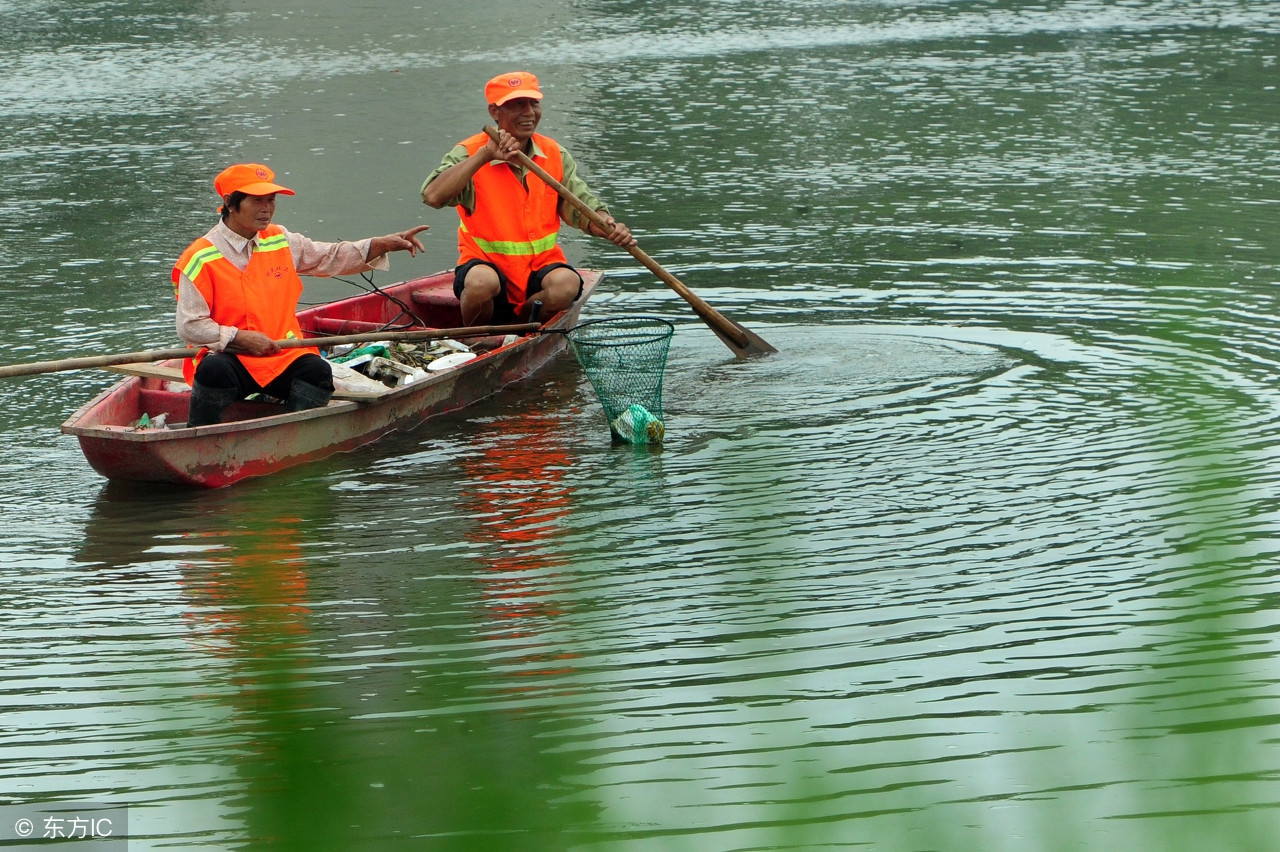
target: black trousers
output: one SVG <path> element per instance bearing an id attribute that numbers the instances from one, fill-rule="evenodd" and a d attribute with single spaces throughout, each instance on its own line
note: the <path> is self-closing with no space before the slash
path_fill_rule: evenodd
<path id="1" fill-rule="evenodd" d="M 332 371 L 327 361 L 316 354 L 308 353 L 294 360 L 283 373 L 264 387 L 258 384 L 241 362 L 238 356 L 225 353 L 211 353 L 202 359 L 195 372 L 194 381 L 208 388 L 235 389 L 240 399 L 255 393 L 263 393 L 282 400 L 287 400 L 290 396 L 293 380 L 300 380 L 329 392 L 333 392 Z"/>

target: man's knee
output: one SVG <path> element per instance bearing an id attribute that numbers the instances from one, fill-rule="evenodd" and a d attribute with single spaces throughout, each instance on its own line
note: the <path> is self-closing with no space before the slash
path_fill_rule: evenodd
<path id="1" fill-rule="evenodd" d="M 494 298 L 501 291 L 501 280 L 497 271 L 488 265 L 477 264 L 467 270 L 462 287 L 464 296 L 482 300 Z"/>
<path id="2" fill-rule="evenodd" d="M 294 368 L 290 373 L 290 380 L 299 380 L 309 384 L 332 392 L 334 388 L 332 377 L 332 369 L 328 361 L 319 356 L 309 353 L 294 361 Z"/>
<path id="3" fill-rule="evenodd" d="M 546 305 L 554 306 L 558 309 L 562 309 L 570 304 L 579 295 L 582 284 L 582 279 L 574 269 L 562 266 L 548 271 L 542 280 L 541 291 L 530 298 L 538 298 Z"/>

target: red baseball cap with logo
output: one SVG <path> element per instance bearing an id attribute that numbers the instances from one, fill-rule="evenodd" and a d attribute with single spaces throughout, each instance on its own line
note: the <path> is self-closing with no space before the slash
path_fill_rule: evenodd
<path id="1" fill-rule="evenodd" d="M 215 190 L 221 199 L 236 191 L 251 195 L 267 195 L 275 193 L 290 195 L 295 195 L 294 191 L 274 182 L 275 173 L 265 165 L 254 163 L 242 163 L 230 166 L 219 173 L 214 182 Z"/>
<path id="2" fill-rule="evenodd" d="M 543 95 L 539 88 L 538 78 L 530 72 L 524 71 L 517 71 L 501 74 L 491 79 L 485 86 L 485 93 L 487 104 L 500 105 L 512 99 L 525 97 L 541 100 Z"/>

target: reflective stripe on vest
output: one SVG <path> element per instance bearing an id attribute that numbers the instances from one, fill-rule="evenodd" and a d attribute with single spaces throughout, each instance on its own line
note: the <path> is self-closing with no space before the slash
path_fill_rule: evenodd
<path id="1" fill-rule="evenodd" d="M 260 238 L 253 249 L 255 253 L 274 251 L 288 249 L 288 241 L 287 236 L 282 233 L 270 236 L 264 239 Z"/>
<path id="2" fill-rule="evenodd" d="M 205 264 L 214 260 L 221 259 L 224 255 L 215 247 L 211 245 L 196 252 L 181 271 L 186 277 L 193 282 L 201 273 Z M 177 291 L 177 279 L 175 275 L 174 281 L 175 295 Z"/>
<path id="3" fill-rule="evenodd" d="M 547 236 L 535 241 L 490 241 L 470 233 L 466 226 L 465 222 L 460 222 L 460 230 L 469 234 L 479 248 L 487 254 L 497 254 L 517 256 L 526 255 L 534 255 L 554 249 L 557 245 L 559 229 Z"/>

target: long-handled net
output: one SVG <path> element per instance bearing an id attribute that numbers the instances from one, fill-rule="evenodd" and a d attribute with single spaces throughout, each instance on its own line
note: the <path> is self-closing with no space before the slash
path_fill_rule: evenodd
<path id="1" fill-rule="evenodd" d="M 633 444 L 655 444 L 661 442 L 665 432 L 662 407 L 662 390 L 666 361 L 674 326 L 668 321 L 654 317 L 622 317 L 587 321 L 568 331 L 567 336 L 571 349 L 592 385 L 602 405 L 612 434 L 619 439 Z"/>

